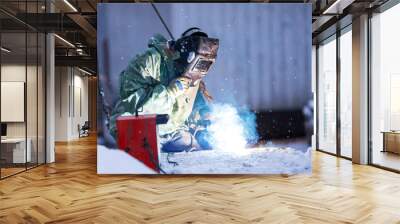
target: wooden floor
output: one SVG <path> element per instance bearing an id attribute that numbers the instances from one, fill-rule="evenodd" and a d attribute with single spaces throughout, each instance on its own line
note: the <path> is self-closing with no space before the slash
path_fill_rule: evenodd
<path id="1" fill-rule="evenodd" d="M 3 168 L 5 167 L 1 168 L 1 175 L 2 179 L 4 177 L 10 176 L 17 173 L 25 171 L 26 170 L 25 166 L 24 168 Z"/>
<path id="2" fill-rule="evenodd" d="M 372 167 L 353 165 L 348 161 L 321 153 L 313 153 L 313 173 L 309 175 L 285 176 L 139 176 L 130 175 L 110 176 L 100 176 L 96 174 L 96 143 L 94 137 L 77 142 L 57 145 L 57 163 L 40 167 L 0 181 L 0 223 L 175 223 L 375 223 L 400 223 L 400 175 Z"/>

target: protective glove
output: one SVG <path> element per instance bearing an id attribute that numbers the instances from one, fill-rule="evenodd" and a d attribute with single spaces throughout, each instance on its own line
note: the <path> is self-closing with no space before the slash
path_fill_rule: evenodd
<path id="1" fill-rule="evenodd" d="M 181 95 L 185 93 L 189 88 L 190 87 L 191 79 L 186 77 L 180 77 L 173 79 L 170 83 L 168 87 L 168 91 L 176 97 Z"/>

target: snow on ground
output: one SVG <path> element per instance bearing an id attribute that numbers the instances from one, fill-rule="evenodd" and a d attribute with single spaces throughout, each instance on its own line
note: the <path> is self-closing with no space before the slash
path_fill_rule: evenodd
<path id="1" fill-rule="evenodd" d="M 307 173 L 311 171 L 311 158 L 310 149 L 305 152 L 291 148 L 284 147 L 263 147 L 246 149 L 245 153 L 233 154 L 232 152 L 215 150 L 177 153 L 170 156 L 170 160 L 179 163 L 175 166 L 167 161 L 167 153 L 161 153 L 160 161 L 162 169 L 169 174 L 286 174 Z"/>
<path id="2" fill-rule="evenodd" d="M 100 174 L 156 174 L 156 172 L 145 165 L 139 160 L 138 160 L 122 150 L 116 149 L 110 149 L 102 145 L 97 145 L 97 173 Z"/>

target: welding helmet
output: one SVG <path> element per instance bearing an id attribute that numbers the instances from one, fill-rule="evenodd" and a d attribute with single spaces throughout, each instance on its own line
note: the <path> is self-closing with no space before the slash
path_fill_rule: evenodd
<path id="1" fill-rule="evenodd" d="M 174 42 L 173 47 L 175 51 L 179 52 L 179 57 L 176 61 L 177 65 L 184 76 L 190 78 L 193 83 L 202 78 L 207 74 L 211 66 L 215 62 L 219 45 L 219 40 L 214 38 L 209 38 L 207 34 L 203 32 L 198 28 L 194 27 L 186 30 L 178 40 Z"/>

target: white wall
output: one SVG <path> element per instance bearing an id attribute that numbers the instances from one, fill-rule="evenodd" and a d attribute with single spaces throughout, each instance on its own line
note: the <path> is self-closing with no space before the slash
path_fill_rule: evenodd
<path id="1" fill-rule="evenodd" d="M 6 65 L 2 65 L 1 68 L 1 81 L 12 81 L 25 82 L 26 68 L 24 63 L 24 65 L 14 64 L 10 64 Z M 10 122 L 12 123 L 7 123 L 7 133 L 8 137 L 25 137 L 25 123 L 23 122 Z M 7 108 L 1 108 L 1 110 L 7 110 Z M 32 68 L 28 67 L 28 71 Z"/>
<path id="2" fill-rule="evenodd" d="M 71 133 L 71 134 L 73 138 L 77 138 L 79 134 L 77 126 L 79 125 L 83 125 L 85 121 L 88 121 L 88 77 L 83 77 L 81 72 L 79 72 L 77 76 L 76 70 L 75 70 L 73 86 L 74 86 L 74 93 L 73 91 L 74 96 L 72 96 L 74 107 L 72 108 Z"/>
<path id="3" fill-rule="evenodd" d="M 56 126 L 55 141 L 67 141 L 79 138 L 78 125 L 83 125 L 88 119 L 88 78 L 81 72 L 78 69 L 70 67 L 56 67 L 56 80 L 55 87 L 56 85 L 55 98 L 55 114 Z"/>
<path id="4" fill-rule="evenodd" d="M 32 74 L 36 74 L 36 66 L 29 66 L 25 67 L 25 65 L 15 64 L 6 64 L 1 66 L 1 81 L 8 82 L 22 82 L 26 83 L 26 72 L 28 72 L 28 83 L 31 88 L 27 88 L 27 106 L 31 108 L 27 108 L 28 134 L 28 138 L 31 131 L 29 130 L 36 130 L 36 122 L 37 118 L 36 111 L 37 104 L 36 93 L 36 80 L 33 80 L 31 76 Z M 25 137 L 25 122 L 7 122 L 7 131 L 8 137 Z M 7 110 L 10 108 L 1 108 L 1 110 Z"/>
<path id="5" fill-rule="evenodd" d="M 24 82 L 26 86 L 26 106 L 24 104 L 20 112 L 25 113 L 25 109 L 27 117 L 25 121 L 19 122 L 7 122 L 7 137 L 12 138 L 24 138 L 26 135 L 29 140 L 32 153 L 32 161 L 35 162 L 37 157 L 39 160 L 39 164 L 44 162 L 45 139 L 44 138 L 45 132 L 44 128 L 45 124 L 44 111 L 44 96 L 45 90 L 43 89 L 44 85 L 42 66 L 36 66 L 14 63 L 4 64 L 1 67 L 1 82 Z M 1 107 L 2 112 L 13 113 L 10 107 Z M 24 94 L 23 89 L 21 94 Z M 6 95 L 1 97 L 7 97 Z M 39 156 L 36 156 L 38 152 Z"/>
<path id="6" fill-rule="evenodd" d="M 11 64 L 7 65 L 2 65 L 1 68 L 1 81 L 14 81 L 25 82 L 25 76 L 26 72 L 25 69 L 26 69 L 25 65 L 14 64 Z M 7 137 L 25 137 L 25 123 L 23 122 L 10 122 L 12 123 L 7 123 Z M 7 110 L 7 108 L 1 108 L 1 110 Z"/>
<path id="7" fill-rule="evenodd" d="M 68 93 L 69 84 L 70 84 L 68 72 L 68 67 L 56 67 L 55 72 L 56 73 L 55 78 L 55 141 L 64 141 L 68 140 L 68 125 L 67 125 L 69 114 L 68 110 L 69 106 L 68 102 L 69 98 Z"/>

